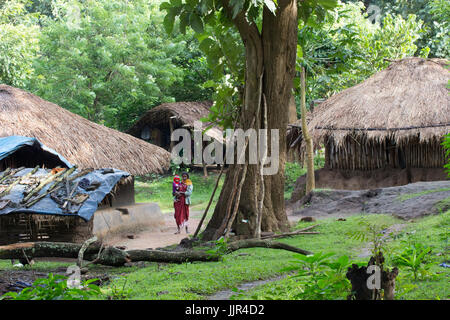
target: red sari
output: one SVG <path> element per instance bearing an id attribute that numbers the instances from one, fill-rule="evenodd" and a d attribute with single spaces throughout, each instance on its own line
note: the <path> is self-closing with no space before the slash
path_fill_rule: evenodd
<path id="1" fill-rule="evenodd" d="M 174 202 L 174 206 L 175 212 L 174 217 L 176 221 L 178 228 L 182 228 L 188 225 L 189 213 L 189 205 L 186 205 L 185 196 L 186 195 L 182 194 L 177 196 L 175 201 Z M 185 192 L 187 188 L 186 184 L 181 184 L 178 191 L 181 192 Z"/>

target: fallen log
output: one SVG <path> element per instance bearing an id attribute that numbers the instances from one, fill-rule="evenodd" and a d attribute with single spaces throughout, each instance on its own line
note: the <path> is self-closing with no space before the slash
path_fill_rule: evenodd
<path id="1" fill-rule="evenodd" d="M 91 263 L 113 266 L 122 266 L 126 263 L 131 262 L 143 261 L 173 263 L 181 263 L 198 261 L 202 262 L 215 261 L 219 261 L 222 255 L 214 252 L 213 248 L 208 248 L 204 250 L 199 248 L 179 251 L 149 250 L 131 250 L 125 251 L 111 246 L 103 249 L 102 243 L 97 242 L 91 243 L 88 241 L 83 244 L 52 242 L 38 242 L 20 243 L 4 246 L 0 246 L 0 259 L 19 259 L 25 256 L 32 258 L 41 257 L 54 257 L 78 259 L 78 263 L 81 254 L 83 260 L 92 261 Z M 241 249 L 252 248 L 262 248 L 281 249 L 305 255 L 313 254 L 311 252 L 282 243 L 266 240 L 251 239 L 249 240 L 242 240 L 229 243 L 225 252 L 227 254 Z"/>
<path id="2" fill-rule="evenodd" d="M 129 250 L 126 251 L 130 258 L 132 262 L 143 261 L 159 262 L 174 263 L 181 263 L 197 261 L 201 261 L 205 262 L 212 261 L 218 261 L 220 258 L 220 256 L 198 250 L 173 251 L 153 250 Z"/>
<path id="3" fill-rule="evenodd" d="M 28 257 L 32 258 L 41 257 L 48 257 L 71 258 L 77 259 L 83 244 L 51 242 L 31 242 L 27 243 L 20 243 L 4 246 L 0 246 L 0 259 L 19 259 L 24 257 L 24 253 Z M 94 243 L 85 250 L 84 255 L 84 259 L 90 261 L 97 259 L 99 264 L 114 266 L 121 266 L 130 261 L 126 252 L 113 247 L 109 247 L 102 251 L 99 257 L 98 256 L 101 246 L 99 243 Z"/>
<path id="4" fill-rule="evenodd" d="M 315 234 L 319 234 L 319 232 L 308 232 L 308 230 L 310 230 L 320 225 L 321 224 L 317 224 L 308 227 L 291 232 L 279 234 L 270 235 L 261 237 L 262 240 L 267 239 L 281 238 L 293 236 L 298 235 Z"/>
<path id="5" fill-rule="evenodd" d="M 269 240 L 249 239 L 247 240 L 240 240 L 232 242 L 227 245 L 228 253 L 230 253 L 241 249 L 252 248 L 263 248 L 280 249 L 289 251 L 297 253 L 304 255 L 309 255 L 313 254 L 312 252 L 305 250 L 280 242 L 276 242 Z"/>

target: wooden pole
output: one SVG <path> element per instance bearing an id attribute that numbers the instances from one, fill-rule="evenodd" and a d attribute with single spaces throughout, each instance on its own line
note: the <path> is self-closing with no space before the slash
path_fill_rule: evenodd
<path id="1" fill-rule="evenodd" d="M 301 110 L 302 128 L 302 132 L 306 145 L 307 172 L 306 195 L 310 192 L 315 189 L 314 165 L 313 148 L 313 143 L 310 135 L 309 134 L 306 119 L 307 112 L 306 107 L 306 74 L 305 69 L 306 68 L 302 67 L 301 72 Z"/>
<path id="2" fill-rule="evenodd" d="M 215 187 L 213 191 L 207 206 L 203 215 L 198 225 L 193 237 L 196 238 L 206 217 L 209 209 L 211 205 L 217 189 L 220 181 L 220 179 L 224 170 L 225 165 L 222 165 L 219 175 L 216 182 Z"/>

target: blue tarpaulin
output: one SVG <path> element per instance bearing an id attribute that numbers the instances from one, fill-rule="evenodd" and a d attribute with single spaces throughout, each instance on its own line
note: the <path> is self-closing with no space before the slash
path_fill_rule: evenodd
<path id="1" fill-rule="evenodd" d="M 37 146 L 44 151 L 52 154 L 56 156 L 65 164 L 70 168 L 73 165 L 62 156 L 52 149 L 45 146 L 41 143 L 35 138 L 19 136 L 9 136 L 7 137 L 0 138 L 0 161 L 10 156 L 22 148 L 26 146 Z"/>
<path id="2" fill-rule="evenodd" d="M 24 197 L 24 192 L 27 186 L 26 184 L 16 184 L 7 195 L 0 198 L 0 209 L 2 207 L 1 203 L 8 203 L 9 204 L 0 210 L 0 215 L 15 213 L 25 213 L 46 214 L 63 215 L 70 216 L 77 215 L 87 221 L 91 219 L 93 215 L 97 210 L 98 206 L 122 178 L 130 176 L 130 173 L 115 169 L 110 170 L 95 170 L 83 176 L 76 179 L 71 182 L 71 189 L 75 186 L 77 182 L 83 179 L 85 183 L 96 183 L 99 185 L 94 191 L 87 191 L 82 188 L 83 184 L 78 185 L 75 194 L 81 193 L 90 195 L 75 214 L 64 212 L 52 198 L 48 195 L 32 206 L 27 208 L 21 203 Z M 31 143 L 41 143 L 34 138 L 16 137 L 9 137 L 7 138 L 0 138 L 0 160 L 12 154 L 22 146 Z M 42 169 L 38 169 L 31 177 L 42 178 L 49 174 L 50 170 Z M 14 177 L 18 177 L 23 176 L 31 172 L 33 168 L 27 168 L 17 173 Z M 51 152 L 59 156 L 62 161 L 68 164 L 68 168 L 74 166 L 54 151 Z M 53 183 L 49 183 L 38 194 L 44 194 L 50 187 Z M 71 176 L 75 175 L 80 172 L 76 170 Z M 4 173 L 0 172 L 0 178 Z M 51 149 L 45 148 L 46 151 Z"/>

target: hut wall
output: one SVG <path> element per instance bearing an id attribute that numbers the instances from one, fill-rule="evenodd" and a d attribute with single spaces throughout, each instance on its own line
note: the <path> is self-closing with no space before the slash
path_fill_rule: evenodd
<path id="1" fill-rule="evenodd" d="M 82 242 L 91 237 L 93 228 L 93 219 L 87 222 L 76 216 L 67 216 L 41 215 L 25 213 L 16 213 L 7 215 L 0 216 L 0 245 L 22 242 L 42 241 L 63 242 Z"/>
<path id="2" fill-rule="evenodd" d="M 399 143 L 391 139 L 385 139 L 380 141 L 368 140 L 363 136 L 348 136 L 345 141 L 341 146 L 337 146 L 333 139 L 328 139 L 326 146 L 325 159 L 326 157 L 325 166 L 328 169 L 351 170 L 360 170 L 365 171 L 389 168 L 395 169 L 416 168 L 442 168 L 445 163 L 445 152 L 439 140 L 435 140 L 427 143 L 420 143 L 418 138 Z"/>

